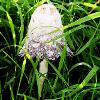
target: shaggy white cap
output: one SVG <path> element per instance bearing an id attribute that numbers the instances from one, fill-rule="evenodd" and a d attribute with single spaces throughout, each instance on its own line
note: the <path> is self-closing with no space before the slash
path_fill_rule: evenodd
<path id="1" fill-rule="evenodd" d="M 59 29 L 63 27 L 60 14 L 59 12 L 53 4 L 44 4 L 40 6 L 36 8 L 36 9 L 33 13 L 31 17 L 31 18 L 28 28 L 28 38 L 27 40 L 19 54 L 24 57 L 25 53 L 23 49 L 26 49 L 31 56 L 33 57 L 38 56 L 40 58 L 47 58 L 51 60 L 54 60 L 58 58 L 61 53 L 62 50 L 64 46 L 64 38 L 61 38 L 49 43 L 45 43 L 48 41 L 49 41 L 54 38 L 63 33 L 63 31 Z M 68 47 L 67 51 L 71 50 Z M 58 31 L 54 32 L 54 31 L 58 29 Z"/>

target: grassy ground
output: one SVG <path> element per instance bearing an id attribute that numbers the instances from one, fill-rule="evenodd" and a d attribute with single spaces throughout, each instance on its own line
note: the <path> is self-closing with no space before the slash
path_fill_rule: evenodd
<path id="1" fill-rule="evenodd" d="M 100 0 L 51 0 L 58 9 L 62 16 L 62 19 L 64 27 L 64 35 L 69 46 L 75 54 L 76 55 L 72 58 L 67 57 L 64 49 L 63 52 L 61 56 L 56 62 L 48 61 L 49 66 L 49 70 L 48 75 L 45 81 L 42 93 L 42 95 L 41 99 L 52 100 L 100 100 L 100 48 L 99 50 L 100 44 Z M 28 58 L 22 58 L 18 57 L 18 53 L 24 41 L 24 37 L 25 37 L 27 32 L 27 28 L 31 15 L 37 6 L 44 3 L 47 0 L 0 0 L 0 100 L 34 100 L 38 99 L 39 94 L 39 90 L 37 82 L 39 75 L 38 68 L 39 62 L 36 58 L 32 59 L 28 56 Z"/>

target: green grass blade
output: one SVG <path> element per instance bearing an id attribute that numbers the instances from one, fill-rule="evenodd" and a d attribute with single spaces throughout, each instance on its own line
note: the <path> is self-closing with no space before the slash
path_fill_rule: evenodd
<path id="1" fill-rule="evenodd" d="M 94 9 L 98 7 L 97 6 L 96 4 L 92 4 L 87 2 L 83 2 L 85 3 L 81 3 L 85 6 L 90 7 Z"/>
<path id="2" fill-rule="evenodd" d="M 76 84 L 74 85 L 73 85 L 63 89 L 64 90 L 60 90 L 60 91 L 55 94 L 57 95 L 61 95 L 63 91 L 65 93 L 66 93 L 74 91 L 79 85 L 80 84 Z M 85 86 L 88 87 L 89 87 L 93 88 L 95 85 L 95 83 L 89 83 Z M 100 83 L 99 82 L 96 84 L 97 88 L 99 87 L 100 89 Z M 86 90 L 81 91 L 80 93 L 84 91 Z M 90 89 L 91 88 L 89 88 L 89 89 Z"/>
<path id="3" fill-rule="evenodd" d="M 69 94 L 67 95 L 69 96 L 73 96 L 71 95 L 75 94 L 85 86 L 87 85 L 87 84 L 93 77 L 97 72 L 99 69 L 100 68 L 95 65 L 85 78 L 79 86 L 73 91 Z"/>
<path id="4" fill-rule="evenodd" d="M 63 81 L 65 85 L 68 85 L 67 81 L 66 81 L 60 73 L 53 64 L 49 61 L 48 60 L 48 64 L 50 64 L 50 65 L 54 70 L 62 81 Z"/>
<path id="5" fill-rule="evenodd" d="M 68 93 L 74 91 L 78 86 L 80 84 L 77 84 L 70 86 L 64 89 L 59 91 L 59 92 L 56 93 L 56 95 L 61 95 L 63 93 L 61 92 Z"/>
<path id="6" fill-rule="evenodd" d="M 85 89 L 87 90 L 83 90 L 82 92 L 77 93 L 77 96 L 76 94 L 72 100 L 83 100 L 84 95 L 87 95 L 85 94 L 91 90 L 92 89 Z"/>
<path id="7" fill-rule="evenodd" d="M 0 5 L 0 10 L 4 12 L 6 12 L 6 10 L 1 6 Z"/>
<path id="8" fill-rule="evenodd" d="M 92 20 L 96 18 L 99 18 L 100 16 L 100 12 L 96 12 L 96 13 L 91 14 L 82 18 L 79 19 L 74 22 L 72 22 L 72 23 L 67 25 L 63 27 L 63 30 L 68 28 L 71 27 L 78 25 L 79 25 L 90 20 Z"/>
<path id="9" fill-rule="evenodd" d="M 60 100 L 64 100 L 65 96 L 65 94 L 66 93 L 62 92 L 62 99 Z"/>
<path id="10" fill-rule="evenodd" d="M 32 69 L 29 76 L 29 82 L 27 83 L 31 84 L 29 86 L 30 90 L 29 94 L 31 95 L 31 91 L 32 92 L 35 81 L 35 75 Z"/>
<path id="11" fill-rule="evenodd" d="M 7 40 L 4 35 L 0 32 L 0 34 L 4 39 L 6 43 L 7 46 L 9 46 L 9 44 Z"/>
<path id="12" fill-rule="evenodd" d="M 0 10 L 6 13 L 9 23 L 11 30 L 13 38 L 14 46 L 16 49 L 16 36 L 14 28 L 14 25 L 12 19 L 7 11 L 1 6 L 0 5 Z"/>
<path id="13" fill-rule="evenodd" d="M 24 73 L 26 64 L 26 58 L 24 58 L 23 65 L 22 66 L 20 79 L 18 87 L 17 94 L 18 94 L 21 83 Z"/>
<path id="14" fill-rule="evenodd" d="M 90 70 L 92 68 L 89 64 L 84 62 L 79 62 L 81 63 L 78 63 L 72 66 L 69 70 L 69 72 L 73 70 L 74 69 L 79 66 L 80 68 L 81 66 L 82 65 L 87 66 Z"/>
<path id="15" fill-rule="evenodd" d="M 19 94 L 21 93 L 17 94 L 17 95 L 22 97 L 27 96 L 25 97 L 29 100 L 38 100 L 36 98 L 23 94 Z"/>
<path id="16" fill-rule="evenodd" d="M 15 76 L 14 76 L 8 81 L 7 81 L 5 86 L 9 85 L 13 82 L 15 81 Z"/>
<path id="17" fill-rule="evenodd" d="M 100 68 L 95 65 L 85 78 L 81 84 L 80 84 L 78 88 L 81 89 L 88 83 L 91 78 L 92 80 L 92 77 L 96 74 L 99 69 Z"/>
<path id="18" fill-rule="evenodd" d="M 69 35 L 74 32 L 86 27 L 90 27 L 87 25 L 81 25 L 79 26 L 78 26 L 74 28 L 73 28 L 66 32 L 61 35 L 59 35 L 51 40 L 49 41 L 47 41 L 47 43 L 52 42 L 64 36 L 65 37 Z M 54 32 L 50 33 L 51 34 Z M 57 29 L 57 31 L 58 31 L 58 30 Z"/>
<path id="19" fill-rule="evenodd" d="M 38 59 L 35 63 L 33 62 L 35 64 L 32 64 L 33 68 L 31 71 L 29 78 L 29 82 L 27 82 L 31 85 L 29 85 L 30 89 L 29 95 L 30 93 L 30 96 L 33 89 L 34 84 L 36 80 L 34 79 L 37 77 L 35 77 L 37 73 L 33 72 L 35 71 L 37 66 L 38 66 Z M 32 62 L 32 61 L 31 60 L 31 62 Z M 33 69 L 34 69 L 34 70 L 33 71 Z"/>
<path id="20" fill-rule="evenodd" d="M 11 59 L 11 61 L 15 63 L 15 66 L 16 64 L 19 69 L 20 67 L 16 61 L 8 54 L 3 50 L 2 51 L 3 53 Z"/>
<path id="21" fill-rule="evenodd" d="M 54 98 L 56 98 L 54 89 L 51 84 L 49 80 L 47 80 L 50 87 L 53 95 L 54 95 Z"/>
<path id="22" fill-rule="evenodd" d="M 21 42 L 19 47 L 18 45 L 17 54 L 18 54 L 20 50 L 21 48 L 22 50 L 22 47 L 24 44 L 27 38 L 27 36 L 25 37 L 24 38 Z"/>
<path id="23" fill-rule="evenodd" d="M 11 5 L 9 4 L 11 4 L 10 0 L 7 0 L 7 2 L 6 7 L 8 13 L 9 10 Z"/>
<path id="24" fill-rule="evenodd" d="M 14 100 L 14 96 L 13 91 L 11 85 L 9 85 L 10 90 L 11 94 L 11 100 Z"/>
<path id="25" fill-rule="evenodd" d="M 9 57 L 14 64 L 15 62 L 15 66 L 16 64 L 17 66 L 21 71 L 21 69 L 18 63 L 8 54 L 3 50 L 0 51 L 1 52 L 2 51 L 5 55 Z M 26 77 L 25 73 L 24 74 Z"/>
<path id="26" fill-rule="evenodd" d="M 100 61 L 100 57 L 94 56 L 92 57 L 94 58 L 99 61 Z"/>
<path id="27" fill-rule="evenodd" d="M 8 12 L 6 12 L 9 23 L 11 30 L 13 38 L 14 44 L 15 49 L 16 47 L 16 33 L 15 35 L 14 25 L 12 20 Z"/>
<path id="28" fill-rule="evenodd" d="M 26 52 L 26 55 L 27 57 L 30 61 L 32 65 L 35 72 L 37 82 L 38 90 L 38 97 L 42 97 L 41 96 L 40 84 L 39 77 L 39 73 L 37 69 L 36 69 L 38 65 L 38 61 L 39 61 L 37 58 L 36 62 L 37 63 L 35 63 L 30 55 Z M 32 87 L 32 84 L 31 85 Z M 30 91 L 31 91 L 31 90 L 30 89 Z"/>
<path id="29" fill-rule="evenodd" d="M 39 78 L 40 78 L 39 76 L 39 72 L 37 70 L 35 71 L 37 83 L 38 89 L 38 97 L 40 98 L 41 97 L 41 93 L 40 82 Z"/>
<path id="30" fill-rule="evenodd" d="M 66 56 L 66 49 L 64 48 L 62 52 L 61 58 L 59 63 L 58 72 L 60 72 L 63 67 L 63 63 Z M 54 82 L 53 89 L 53 91 L 57 83 L 58 77 L 58 75 L 57 75 Z"/>
<path id="31" fill-rule="evenodd" d="M 24 100 L 27 100 L 26 95 L 24 95 Z"/>
<path id="32" fill-rule="evenodd" d="M 82 52 L 89 46 L 93 39 L 96 33 L 94 31 L 94 33 L 86 44 L 76 53 L 76 55 L 80 54 Z"/>
<path id="33" fill-rule="evenodd" d="M 17 6 L 18 12 L 20 16 L 20 20 L 21 24 L 20 28 L 19 32 L 20 30 L 19 34 L 20 32 L 20 37 L 19 44 L 20 44 L 23 38 L 24 28 L 24 21 L 21 9 L 17 3 L 14 4 Z"/>
<path id="34" fill-rule="evenodd" d="M 15 63 L 16 66 L 21 70 L 23 70 L 21 68 L 15 60 L 4 51 L 2 50 L 3 53 L 10 58 L 13 63 Z M 28 79 L 25 73 L 24 74 L 25 76 L 27 80 L 28 80 Z"/>

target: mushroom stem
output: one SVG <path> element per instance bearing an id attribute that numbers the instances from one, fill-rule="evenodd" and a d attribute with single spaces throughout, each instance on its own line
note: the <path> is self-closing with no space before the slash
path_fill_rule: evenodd
<path id="1" fill-rule="evenodd" d="M 43 84 L 48 71 L 48 65 L 46 59 L 42 59 L 44 60 L 40 62 L 40 66 L 39 71 L 42 75 L 39 79 L 40 85 L 39 83 L 40 87 L 40 92 L 42 92 Z"/>

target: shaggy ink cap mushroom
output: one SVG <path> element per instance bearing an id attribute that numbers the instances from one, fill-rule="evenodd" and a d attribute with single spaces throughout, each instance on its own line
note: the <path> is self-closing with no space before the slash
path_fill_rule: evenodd
<path id="1" fill-rule="evenodd" d="M 62 37 L 49 43 L 46 42 L 49 41 L 58 36 L 63 34 L 63 31 L 59 29 L 63 27 L 60 14 L 59 12 L 53 4 L 44 4 L 40 6 L 36 8 L 36 9 L 33 13 L 31 17 L 31 18 L 28 28 L 28 37 L 22 49 L 20 50 L 19 55 L 20 56 L 22 57 L 25 56 L 25 51 L 26 49 L 29 54 L 33 57 L 32 58 L 36 57 L 36 56 L 41 59 L 45 59 L 46 58 L 50 60 L 55 60 L 59 57 L 64 46 L 64 37 Z M 70 47 L 67 47 L 67 51 L 69 56 L 74 54 L 73 53 L 69 48 Z M 58 31 L 54 32 L 54 31 L 58 29 Z"/>

